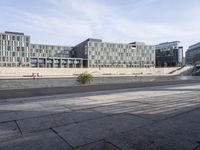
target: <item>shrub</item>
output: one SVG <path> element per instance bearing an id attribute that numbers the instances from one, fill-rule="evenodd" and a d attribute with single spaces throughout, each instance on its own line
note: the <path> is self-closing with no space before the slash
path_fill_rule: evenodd
<path id="1" fill-rule="evenodd" d="M 77 77 L 77 82 L 78 82 L 85 85 L 86 84 L 90 84 L 93 80 L 94 77 L 90 74 L 86 72 L 85 72 L 81 74 Z"/>

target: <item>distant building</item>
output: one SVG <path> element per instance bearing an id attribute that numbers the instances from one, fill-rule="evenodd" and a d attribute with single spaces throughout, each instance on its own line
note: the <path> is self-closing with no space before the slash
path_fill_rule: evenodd
<path id="1" fill-rule="evenodd" d="M 78 67 L 82 67 L 82 58 L 71 58 L 70 53 L 72 49 L 72 47 L 64 46 L 51 45 L 31 44 L 31 40 L 30 36 L 24 35 L 24 33 L 12 32 L 6 32 L 4 33 L 0 33 L 0 66 L 3 67 L 43 67 L 60 68 L 64 67 L 66 68 L 71 67 L 75 68 Z"/>
<path id="2" fill-rule="evenodd" d="M 88 39 L 72 48 L 75 53 L 76 57 L 83 58 L 84 60 L 84 65 L 88 67 L 95 68 L 113 68 L 120 67 L 125 68 L 130 67 L 135 68 L 144 67 L 148 68 L 151 67 L 155 67 L 155 46 L 151 45 L 146 45 L 145 43 L 135 42 L 129 44 L 113 43 L 104 42 L 100 39 Z"/>
<path id="3" fill-rule="evenodd" d="M 8 32 L 7 31 L 4 33 L 0 33 L 0 66 L 5 67 L 15 67 L 19 66 L 28 67 L 29 65 L 29 59 L 30 41 L 30 36 L 24 35 L 24 33 Z"/>
<path id="4" fill-rule="evenodd" d="M 183 64 L 183 47 L 179 45 L 181 43 L 178 41 L 173 41 L 175 42 L 170 42 L 162 43 L 158 45 L 156 45 L 156 67 L 173 67 L 182 66 Z"/>
<path id="5" fill-rule="evenodd" d="M 81 67 L 102 68 L 138 68 L 142 67 L 144 68 L 155 67 L 155 45 L 146 45 L 145 43 L 137 42 L 130 43 L 128 44 L 103 42 L 102 40 L 98 39 L 88 39 L 79 44 L 74 47 L 55 45 L 39 44 L 35 44 L 31 43 L 31 37 L 24 34 L 25 33 L 11 32 L 6 32 L 4 33 L 0 33 L 0 67 L 29 67 L 52 68 L 83 68 Z"/>
<path id="6" fill-rule="evenodd" d="M 78 68 L 82 67 L 82 59 L 80 58 L 71 58 L 71 53 L 72 47 L 64 46 L 52 45 L 30 44 L 30 61 L 31 67 L 35 67 L 60 68 L 74 68 L 78 67 Z"/>
<path id="7" fill-rule="evenodd" d="M 186 52 L 186 64 L 196 65 L 197 63 L 200 64 L 200 42 L 198 43 L 197 43 L 193 45 L 189 46 L 188 50 Z"/>

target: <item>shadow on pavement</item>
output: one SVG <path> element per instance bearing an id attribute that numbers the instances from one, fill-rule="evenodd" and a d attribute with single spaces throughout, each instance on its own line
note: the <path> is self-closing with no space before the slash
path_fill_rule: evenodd
<path id="1" fill-rule="evenodd" d="M 74 104 L 48 105 L 44 105 L 45 101 L 53 102 L 56 99 L 37 99 L 29 101 L 27 97 L 25 101 L 9 100 L 1 103 L 0 118 L 0 150 L 34 150 L 38 149 L 43 150 L 64 150 L 68 149 L 83 150 L 119 150 L 117 149 L 130 150 L 134 149 L 141 150 L 163 150 L 167 149 L 178 150 L 199 149 L 199 143 L 196 142 L 200 140 L 200 103 L 190 106 L 184 105 L 180 107 L 168 108 L 168 106 L 157 108 L 150 104 L 143 104 L 135 102 L 129 102 L 113 104 L 106 103 L 102 103 L 98 106 L 83 104 Z M 197 90 L 189 89 L 189 91 L 195 91 Z"/>

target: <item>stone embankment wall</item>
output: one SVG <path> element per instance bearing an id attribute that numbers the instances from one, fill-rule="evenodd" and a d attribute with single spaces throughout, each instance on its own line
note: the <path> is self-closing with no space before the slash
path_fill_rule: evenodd
<path id="1" fill-rule="evenodd" d="M 7 68 L 1 67 L 0 70 L 0 78 L 16 78 L 31 77 L 33 74 L 38 75 L 39 75 L 39 77 L 49 78 L 54 77 L 71 77 L 76 76 L 81 73 L 85 72 L 85 71 L 94 75 L 95 76 L 110 76 L 129 75 L 167 75 L 174 70 L 175 70 L 179 69 L 175 67 L 176 68 L 100 68 L 102 69 L 96 68 Z"/>

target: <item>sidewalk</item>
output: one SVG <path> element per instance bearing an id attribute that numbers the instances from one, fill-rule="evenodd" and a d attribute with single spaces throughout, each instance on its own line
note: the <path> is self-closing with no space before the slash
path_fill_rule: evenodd
<path id="1" fill-rule="evenodd" d="M 48 96 L 10 99 L 0 100 L 0 149 L 3 150 L 63 150 L 71 149 L 80 150 L 117 150 L 121 149 L 126 150 L 161 150 L 165 149 L 176 150 L 183 150 L 194 149 L 198 150 L 200 138 L 200 84 L 196 83 L 150 87 L 104 91 Z"/>

